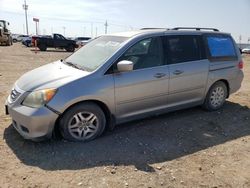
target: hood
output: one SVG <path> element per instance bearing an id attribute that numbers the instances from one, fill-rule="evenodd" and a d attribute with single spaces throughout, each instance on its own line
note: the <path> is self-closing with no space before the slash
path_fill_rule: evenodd
<path id="1" fill-rule="evenodd" d="M 30 91 L 44 89 L 53 88 L 57 88 L 70 82 L 90 74 L 89 72 L 83 71 L 70 66 L 66 65 L 60 61 L 56 61 L 56 62 L 45 65 L 26 73 L 17 80 L 16 85 L 19 88 L 24 91 Z"/>

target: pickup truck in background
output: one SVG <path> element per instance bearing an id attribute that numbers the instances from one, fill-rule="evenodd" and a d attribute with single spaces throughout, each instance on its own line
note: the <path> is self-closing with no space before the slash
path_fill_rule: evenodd
<path id="1" fill-rule="evenodd" d="M 53 34 L 52 37 L 48 37 L 42 36 L 44 37 L 37 37 L 36 39 L 37 43 L 37 47 L 41 50 L 39 51 L 46 51 L 48 47 L 49 48 L 57 48 L 64 49 L 69 52 L 74 52 L 75 50 L 78 46 L 74 40 L 69 40 L 65 38 L 65 37 L 60 34 Z"/>

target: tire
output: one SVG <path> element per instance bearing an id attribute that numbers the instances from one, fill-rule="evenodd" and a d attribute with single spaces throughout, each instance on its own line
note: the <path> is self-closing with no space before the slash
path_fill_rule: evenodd
<path id="1" fill-rule="evenodd" d="M 13 39 L 13 42 L 16 43 L 18 41 L 15 39 Z"/>
<path id="2" fill-rule="evenodd" d="M 86 103 L 79 104 L 75 106 L 74 106 L 67 111 L 60 120 L 59 123 L 59 129 L 61 134 L 64 139 L 71 141 L 80 142 L 78 141 L 85 142 L 86 142 L 94 139 L 102 134 L 105 128 L 106 124 L 106 119 L 104 113 L 101 108 L 97 105 L 93 103 L 86 102 Z"/>
<path id="3" fill-rule="evenodd" d="M 47 50 L 47 46 L 44 44 L 39 44 L 38 47 L 40 51 L 46 51 Z"/>
<path id="4" fill-rule="evenodd" d="M 73 45 L 69 45 L 66 49 L 67 52 L 74 52 L 75 51 L 75 47 Z"/>
<path id="5" fill-rule="evenodd" d="M 211 86 L 207 94 L 205 101 L 203 105 L 203 109 L 204 108 L 209 111 L 215 111 L 221 109 L 224 104 L 228 95 L 228 91 L 227 87 L 224 82 L 220 81 L 217 82 Z"/>
<path id="6" fill-rule="evenodd" d="M 8 40 L 6 42 L 6 46 L 10 46 L 11 45 L 11 41 L 9 37 Z"/>

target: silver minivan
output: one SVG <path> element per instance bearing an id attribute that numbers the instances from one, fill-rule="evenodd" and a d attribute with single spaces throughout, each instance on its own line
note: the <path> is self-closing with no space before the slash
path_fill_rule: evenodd
<path id="1" fill-rule="evenodd" d="M 15 129 L 26 139 L 38 140 L 51 137 L 55 131 L 59 131 L 63 138 L 73 141 L 89 141 L 101 135 L 107 128 L 112 129 L 117 124 L 157 114 L 199 105 L 210 111 L 217 110 L 222 107 L 229 95 L 237 91 L 241 86 L 243 78 L 243 63 L 239 49 L 230 34 L 224 33 L 212 28 L 190 28 L 156 29 L 151 28 L 135 31 L 102 36 L 95 39 L 65 59 L 48 64 L 24 74 L 14 85 L 10 95 L 6 102 L 6 113 L 11 115 Z"/>

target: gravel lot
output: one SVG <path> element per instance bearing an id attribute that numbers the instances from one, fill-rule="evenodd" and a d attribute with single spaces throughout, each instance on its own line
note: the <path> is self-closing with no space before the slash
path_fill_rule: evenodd
<path id="1" fill-rule="evenodd" d="M 39 143 L 24 140 L 12 127 L 10 117 L 4 115 L 4 104 L 14 82 L 24 73 L 39 66 L 70 55 L 70 53 L 52 50 L 35 53 L 34 49 L 23 47 L 19 43 L 9 47 L 0 46 L 0 138 L 0 187 L 111 187 L 234 187 L 250 188 L 250 56 L 244 56 L 244 66 L 245 78 L 241 90 L 229 98 L 224 108 L 217 112 L 207 112 L 198 107 L 171 113 L 118 126 L 111 132 L 106 132 L 101 138 L 85 144 L 68 142 L 61 140 L 51 140 Z"/>

